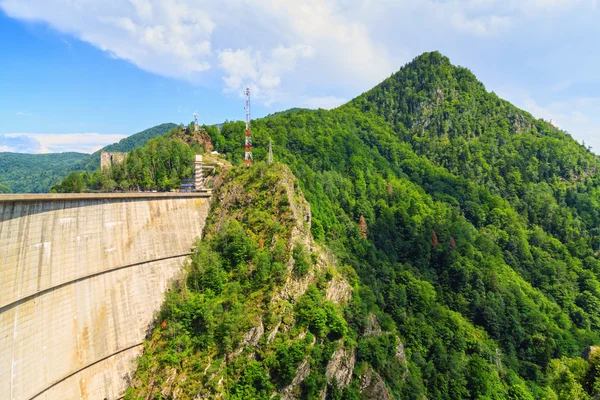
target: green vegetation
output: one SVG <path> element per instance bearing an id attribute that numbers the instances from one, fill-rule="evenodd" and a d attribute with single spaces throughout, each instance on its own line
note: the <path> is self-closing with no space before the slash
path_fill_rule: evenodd
<path id="1" fill-rule="evenodd" d="M 328 244 L 343 263 L 351 265 L 372 294 L 372 302 L 385 313 L 386 320 L 397 328 L 406 346 L 409 373 L 405 383 L 399 383 L 394 372 L 387 371 L 385 349 L 370 363 L 389 385 L 405 398 L 563 398 L 560 379 L 551 380 L 554 373 L 577 376 L 582 361 L 577 357 L 587 345 L 600 344 L 600 264 L 596 251 L 600 243 L 599 219 L 600 189 L 596 157 L 565 133 L 489 93 L 468 70 L 452 66 L 440 53 L 428 53 L 416 59 L 377 87 L 337 110 L 299 111 L 253 121 L 255 159 L 266 159 L 268 138 L 273 138 L 275 158 L 289 165 L 299 181 L 313 211 L 312 232 L 316 238 Z M 218 151 L 226 153 L 232 162 L 241 158 L 242 123 L 226 123 L 213 140 Z M 358 223 L 362 214 L 368 225 L 368 240 L 361 239 Z M 599 389 L 574 378 L 588 395 L 596 395 Z M 349 325 L 360 332 L 364 319 Z"/>
<path id="2" fill-rule="evenodd" d="M 9 187 L 4 185 L 0 184 L 0 193 L 6 194 L 7 193 L 11 193 L 11 191 Z"/>
<path id="3" fill-rule="evenodd" d="M 5 152 L 0 154 L 0 186 L 8 187 L 11 192 L 16 193 L 41 193 L 48 192 L 50 187 L 76 168 L 78 164 L 89 155 L 80 153 L 34 154 L 10 153 Z"/>
<path id="4" fill-rule="evenodd" d="M 111 152 L 129 152 L 139 147 L 143 146 L 151 139 L 165 134 L 179 125 L 172 123 L 163 123 L 127 137 L 116 143 L 106 146 L 103 148 L 90 155 L 78 168 L 90 172 L 95 170 L 100 167 L 100 155 L 102 151 Z"/>
<path id="5" fill-rule="evenodd" d="M 309 233 L 304 221 L 294 216 L 308 206 L 300 193 L 294 193 L 294 178 L 286 167 L 277 164 L 270 166 L 260 163 L 251 169 L 237 168 L 225 174 L 225 181 L 214 195 L 223 201 L 214 204 L 207 222 L 204 239 L 197 242 L 194 254 L 186 268 L 186 276 L 168 294 L 138 367 L 135 378 L 125 398 L 155 398 L 160 393 L 164 396 L 192 398 L 197 394 L 206 399 L 228 393 L 234 399 L 263 399 L 291 384 L 298 368 L 308 357 L 315 376 L 324 376 L 326 364 L 333 351 L 352 339 L 340 305 L 324 298 L 325 288 L 336 272 L 334 267 L 327 268 L 311 257 L 306 246 L 297 244 L 289 249 L 299 237 L 305 239 Z M 297 278 L 288 272 L 292 252 L 307 263 L 303 278 Z M 327 381 L 322 379 L 303 390 L 316 391 L 323 390 Z M 308 289 L 293 289 L 302 282 L 308 283 Z M 254 356 L 249 358 L 249 349 L 244 345 L 253 346 Z M 177 383 L 171 385 L 169 377 L 177 375 Z M 270 333 L 271 340 L 261 333 L 263 328 Z"/>
<path id="6" fill-rule="evenodd" d="M 178 125 L 171 123 L 166 123 L 148 129 L 130 136 L 117 143 L 107 146 L 91 155 L 71 152 L 64 153 L 44 154 L 0 153 L 0 185 L 5 185 L 14 193 L 46 193 L 50 191 L 51 187 L 67 176 L 72 171 L 84 170 L 90 173 L 100 167 L 100 155 L 101 151 L 122 152 L 128 152 L 145 144 L 148 140 L 166 133 Z M 71 180 L 76 179 L 72 175 Z"/>
<path id="7" fill-rule="evenodd" d="M 134 398 L 214 396 L 226 393 L 235 398 L 268 398 L 275 392 L 282 393 L 302 373 L 304 378 L 291 392 L 298 398 L 319 398 L 325 389 L 329 398 L 355 399 L 386 390 L 392 397 L 410 399 L 592 399 L 600 395 L 600 350 L 593 346 L 585 359 L 579 356 L 590 345 L 600 345 L 600 180 L 597 157 L 562 131 L 487 92 L 469 70 L 451 65 L 448 59 L 436 52 L 423 54 L 381 84 L 343 106 L 331 111 L 296 109 L 253 121 L 254 159 L 266 160 L 268 140 L 273 139 L 275 159 L 288 165 L 296 180 L 279 164 L 269 167 L 258 161 L 251 169 L 233 168 L 216 194 L 203 241 L 198 242 L 185 279 L 168 294 L 127 397 Z M 206 128 L 215 149 L 237 164 L 243 159 L 243 122 L 228 122 L 217 128 Z M 348 357 L 356 363 L 347 385 L 339 385 L 326 372 L 335 358 Z M 333 282 L 348 282 L 352 294 L 348 302 L 328 300 L 327 290 Z M 298 235 L 309 223 L 312 235 L 320 246 L 306 246 L 308 232 Z M 362 382 L 379 380 L 384 387 L 362 387 Z M 312 211 L 305 215 L 300 187 Z M 262 323 L 265 329 L 254 344 L 252 337 Z M 334 255 L 325 257 L 326 245 Z"/>
<path id="8" fill-rule="evenodd" d="M 182 179 L 193 177 L 193 163 L 194 155 L 205 152 L 204 148 L 198 143 L 192 141 L 192 145 L 187 144 L 181 139 L 190 139 L 192 135 L 191 127 L 183 128 L 177 126 L 164 135 L 151 139 L 143 146 L 135 149 L 129 153 L 122 164 L 113 166 L 107 170 L 102 171 L 98 168 L 94 172 L 82 171 L 73 172 L 60 182 L 51 188 L 51 192 L 58 193 L 97 191 L 107 192 L 118 191 L 145 191 L 149 190 L 168 191 L 179 187 Z"/>
<path id="9" fill-rule="evenodd" d="M 52 187 L 51 191 L 55 193 L 95 191 L 136 190 L 154 190 L 167 191 L 179 187 L 182 178 L 192 176 L 192 165 L 194 154 L 194 150 L 184 143 L 164 137 L 158 137 L 149 141 L 145 146 L 133 150 L 127 157 L 123 164 L 114 166 L 107 171 L 102 171 L 98 169 L 92 173 L 84 172 L 73 172 L 58 184 Z"/>

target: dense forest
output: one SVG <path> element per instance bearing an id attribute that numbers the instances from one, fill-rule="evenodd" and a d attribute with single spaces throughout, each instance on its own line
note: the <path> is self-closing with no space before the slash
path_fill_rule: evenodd
<path id="1" fill-rule="evenodd" d="M 178 125 L 171 123 L 163 123 L 127 137 L 116 143 L 107 146 L 93 153 L 82 163 L 76 168 L 90 172 L 91 172 L 100 167 L 100 155 L 102 151 L 111 152 L 129 152 L 137 148 L 142 146 L 151 139 L 165 134 L 172 129 L 177 127 Z"/>
<path id="2" fill-rule="evenodd" d="M 453 66 L 447 58 L 436 52 L 421 55 L 378 86 L 335 110 L 294 110 L 252 121 L 255 161 L 266 160 L 268 141 L 272 140 L 276 160 L 289 166 L 312 209 L 311 232 L 317 242 L 327 246 L 340 263 L 343 276 L 356 287 L 348 306 L 342 310 L 347 329 L 342 338 L 356 350 L 356 366 L 351 384 L 327 392 L 330 398 L 359 398 L 366 395 L 354 386 L 367 366 L 379 376 L 392 397 L 411 399 L 590 399 L 600 395 L 600 355 L 594 345 L 600 345 L 600 231 L 599 227 L 600 183 L 597 157 L 566 133 L 489 93 L 468 69 Z M 275 357 L 257 354 L 248 377 L 232 367 L 230 379 L 254 392 L 242 398 L 264 398 L 296 375 L 296 369 L 282 374 L 272 359 L 289 360 L 295 368 L 305 356 L 320 366 L 329 350 L 323 338 L 324 349 L 314 352 L 285 341 Z M 189 341 L 203 340 L 209 332 L 214 340 L 223 340 L 235 322 L 217 323 L 221 330 L 208 331 L 208 325 L 190 323 L 209 306 L 197 300 L 181 308 L 167 302 L 160 316 L 171 325 L 184 326 Z M 199 247 L 191 268 L 204 268 L 209 259 L 232 257 L 245 274 L 252 274 L 259 262 L 244 250 L 257 244 L 241 244 L 230 248 L 217 239 Z M 238 165 L 243 158 L 243 122 L 227 122 L 219 129 L 206 128 L 216 150 Z M 313 398 L 331 383 L 316 376 L 304 380 L 298 397 Z M 178 349 L 177 334 L 148 349 L 160 358 Z M 245 284 L 239 272 L 226 267 L 211 274 L 224 282 Z M 390 337 L 397 335 L 405 350 L 405 373 L 399 370 Z M 373 314 L 380 329 L 391 334 L 371 337 Z M 194 289 L 205 297 L 215 290 L 203 283 Z M 309 304 L 319 304 L 320 295 L 307 292 Z M 147 368 L 145 354 L 138 369 L 142 377 Z M 325 309 L 319 323 L 332 324 Z M 227 296 L 226 307 L 236 307 L 235 299 Z M 300 312 L 294 319 L 300 327 L 305 321 Z M 168 364 L 152 364 L 155 373 Z M 161 336 L 160 319 L 153 334 Z M 234 334 L 232 346 L 243 346 Z M 253 296 L 252 289 L 242 295 Z"/>
<path id="3" fill-rule="evenodd" d="M 171 123 L 166 123 L 148 129 L 130 136 L 117 143 L 107 146 L 91 155 L 73 152 L 44 154 L 0 153 L 0 186 L 5 185 L 12 193 L 48 193 L 52 187 L 73 171 L 84 170 L 91 173 L 100 166 L 100 155 L 101 151 L 122 152 L 128 152 L 145 144 L 148 140 L 166 133 L 178 125 Z"/>
<path id="4" fill-rule="evenodd" d="M 224 174 L 224 181 L 215 194 L 219 201 L 215 202 L 205 228 L 203 240 L 198 240 L 194 254 L 186 268 L 186 279 L 169 291 L 166 301 L 158 317 L 159 324 L 148 342 L 131 387 L 125 397 L 129 399 L 165 397 L 170 398 L 211 398 L 228 395 L 232 399 L 266 399 L 276 391 L 284 394 L 317 397 L 327 385 L 327 371 L 337 371 L 341 376 L 352 377 L 347 365 L 334 365 L 328 362 L 334 353 L 344 358 L 353 353 L 356 343 L 356 332 L 351 328 L 352 318 L 361 318 L 360 313 L 371 311 L 367 303 L 360 303 L 356 295 L 351 309 L 347 301 L 353 290 L 361 291 L 356 279 L 354 289 L 342 276 L 340 270 L 312 239 L 306 217 L 309 208 L 288 168 L 280 164 L 268 166 L 263 162 L 249 169 L 238 167 Z M 369 341 L 374 345 L 395 348 L 397 337 L 387 332 Z M 294 380 L 298 368 L 304 369 L 306 375 L 301 386 Z M 395 372 L 403 372 L 403 366 L 399 360 L 387 360 L 386 365 L 395 365 Z M 358 394 L 358 379 L 344 392 Z M 168 383 L 172 375 L 177 375 L 177 382 Z M 330 392 L 335 393 L 338 387 L 330 387 Z M 361 371 L 369 370 L 365 362 Z"/>
<path id="5" fill-rule="evenodd" d="M 193 124 L 186 127 L 181 127 L 176 125 L 165 134 L 150 140 L 143 146 L 130 151 L 122 164 L 114 165 L 108 170 L 102 171 L 98 168 L 92 172 L 84 171 L 73 171 L 60 182 L 50 188 L 52 193 L 76 193 L 93 191 L 102 192 L 125 191 L 146 191 L 150 190 L 167 191 L 179 188 L 182 179 L 193 177 L 193 160 L 195 154 L 200 154 L 206 151 L 202 144 L 202 137 L 193 131 Z M 206 138 L 210 143 L 210 138 Z"/>
<path id="6" fill-rule="evenodd" d="M 34 154 L 12 153 L 5 152 L 0 154 L 0 187 L 4 186 L 14 193 L 41 193 L 48 192 L 51 186 L 56 183 L 70 172 L 77 169 L 77 164 L 89 156 L 87 154 L 70 152 L 66 153 L 46 154 Z"/>

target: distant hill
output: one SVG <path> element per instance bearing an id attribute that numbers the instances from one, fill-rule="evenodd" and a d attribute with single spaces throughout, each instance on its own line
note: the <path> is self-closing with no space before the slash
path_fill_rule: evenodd
<path id="1" fill-rule="evenodd" d="M 0 193 L 4 194 L 7 193 L 11 193 L 11 191 L 9 187 L 5 185 L 0 184 Z"/>
<path id="2" fill-rule="evenodd" d="M 72 152 L 47 154 L 29 154 L 2 152 L 0 155 L 0 193 L 2 193 L 2 186 L 7 187 L 11 193 L 39 193 L 48 192 L 50 187 L 63 177 L 65 176 L 84 160 L 90 156 L 88 154 Z"/>
<path id="3" fill-rule="evenodd" d="M 115 152 L 129 152 L 135 148 L 143 146 L 148 140 L 167 133 L 171 129 L 176 127 L 179 125 L 172 123 L 163 123 L 125 138 L 118 142 L 107 146 L 97 151 L 86 158 L 79 169 L 90 171 L 92 171 L 100 167 L 100 155 L 102 151 Z"/>
<path id="4" fill-rule="evenodd" d="M 145 144 L 148 140 L 166 133 L 177 125 L 173 123 L 164 123 L 145 130 L 123 139 L 119 142 L 107 146 L 90 155 L 82 153 L 69 152 L 65 153 L 33 154 L 0 152 L 0 193 L 8 191 L 14 193 L 48 193 L 51 187 L 71 172 L 77 170 L 85 170 L 92 171 L 99 167 L 100 153 L 104 151 L 119 152 L 128 152 Z"/>

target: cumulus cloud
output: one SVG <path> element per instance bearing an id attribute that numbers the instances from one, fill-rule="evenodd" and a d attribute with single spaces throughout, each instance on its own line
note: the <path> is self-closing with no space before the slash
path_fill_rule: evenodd
<path id="1" fill-rule="evenodd" d="M 7 133 L 5 134 L 0 134 L 0 151 L 24 153 L 43 153 L 66 152 L 71 151 L 85 153 L 92 153 L 109 144 L 117 142 L 127 135 L 115 134 L 85 133 L 53 134 L 27 133 Z"/>
<path id="2" fill-rule="evenodd" d="M 596 0 L 273 0 L 220 0 L 0 0 L 0 9 L 13 18 L 44 23 L 64 34 L 94 45 L 112 57 L 126 60 L 146 71 L 199 84 L 219 82 L 228 95 L 241 95 L 243 87 L 250 86 L 254 99 L 267 105 L 275 103 L 330 108 L 378 83 L 420 52 L 438 48 L 439 43 L 446 43 L 446 49 L 463 49 L 486 40 L 491 44 L 516 46 L 530 39 L 536 22 L 546 18 L 545 25 L 552 27 L 570 12 L 578 9 L 582 16 L 596 9 Z M 542 116 L 552 116 L 530 103 L 532 110 Z M 557 91 L 569 88 L 570 83 L 557 84 Z M 523 53 L 535 48 L 535 43 L 524 47 Z"/>
<path id="3" fill-rule="evenodd" d="M 7 152 L 39 153 L 42 147 L 40 142 L 34 138 L 26 135 L 22 135 L 0 134 L 0 151 Z"/>
<path id="4" fill-rule="evenodd" d="M 254 51 L 250 48 L 241 50 L 227 49 L 219 52 L 219 65 L 226 74 L 223 78 L 226 90 L 241 93 L 242 89 L 247 86 L 251 88 L 254 98 L 263 99 L 268 104 L 276 100 L 282 77 L 293 70 L 298 59 L 314 56 L 314 50 L 309 45 L 297 45 L 293 47 L 277 46 L 265 56 L 259 51 Z"/>
<path id="5" fill-rule="evenodd" d="M 335 108 L 343 104 L 348 100 L 340 97 L 332 96 L 321 96 L 319 97 L 312 97 L 301 100 L 300 104 L 305 107 L 312 108 L 317 109 L 315 108 L 331 109 Z"/>
<path id="6" fill-rule="evenodd" d="M 236 0 L 225 0 L 217 2 L 186 0 L 82 0 L 75 2 L 68 0 L 0 0 L 0 7 L 7 15 L 19 19 L 46 23 L 57 30 L 91 44 L 106 52 L 112 57 L 127 60 L 144 70 L 161 75 L 202 83 L 204 79 L 222 78 L 224 90 L 234 92 L 244 85 L 250 85 L 258 99 L 266 103 L 295 96 L 309 81 L 314 80 L 339 84 L 341 79 L 350 80 L 361 88 L 374 83 L 394 69 L 388 51 L 371 38 L 368 27 L 357 19 L 344 15 L 342 2 L 331 0 L 310 0 L 302 2 L 287 0 L 255 0 L 243 4 Z M 312 59 L 310 65 L 301 61 Z"/>
<path id="7" fill-rule="evenodd" d="M 257 97 L 267 103 L 297 95 L 309 95 L 300 91 L 309 83 L 346 85 L 363 89 L 379 81 L 407 61 L 404 38 L 393 35 L 406 24 L 410 24 L 413 16 L 419 16 L 423 23 L 420 28 L 425 34 L 440 25 L 457 32 L 477 36 L 496 35 L 511 29 L 517 17 L 538 12 L 552 12 L 585 5 L 591 8 L 595 3 L 589 0 L 383 0 L 376 2 L 372 0 L 254 0 L 242 3 L 237 0 L 208 1 L 179 0 L 0 0 L 0 8 L 12 18 L 44 22 L 61 32 L 72 35 L 105 51 L 112 57 L 128 60 L 142 69 L 165 76 L 200 82 L 208 71 L 221 76 L 225 90 L 234 91 L 247 84 L 254 88 Z M 375 34 L 380 24 L 391 27 L 385 37 Z"/>
<path id="8" fill-rule="evenodd" d="M 107 52 L 112 56 L 130 61 L 142 69 L 165 76 L 190 78 L 195 73 L 203 71 L 211 67 L 205 57 L 211 53 L 210 37 L 215 25 L 210 16 L 200 7 L 195 7 L 191 1 L 148 0 L 105 0 L 101 1 L 83 0 L 75 2 L 67 0 L 1 0 L 0 6 L 9 16 L 20 19 L 45 22 L 62 32 L 70 34 Z"/>

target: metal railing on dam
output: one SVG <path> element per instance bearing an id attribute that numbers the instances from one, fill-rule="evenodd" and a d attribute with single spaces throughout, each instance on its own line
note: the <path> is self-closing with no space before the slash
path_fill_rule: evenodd
<path id="1" fill-rule="evenodd" d="M 134 366 L 133 360 L 142 350 L 141 346 L 171 279 L 178 274 L 197 237 L 201 237 L 210 204 L 210 193 L 112 193 L 97 194 L 0 195 L 0 399 L 63 399 L 68 398 L 113 399 L 122 395 Z"/>

